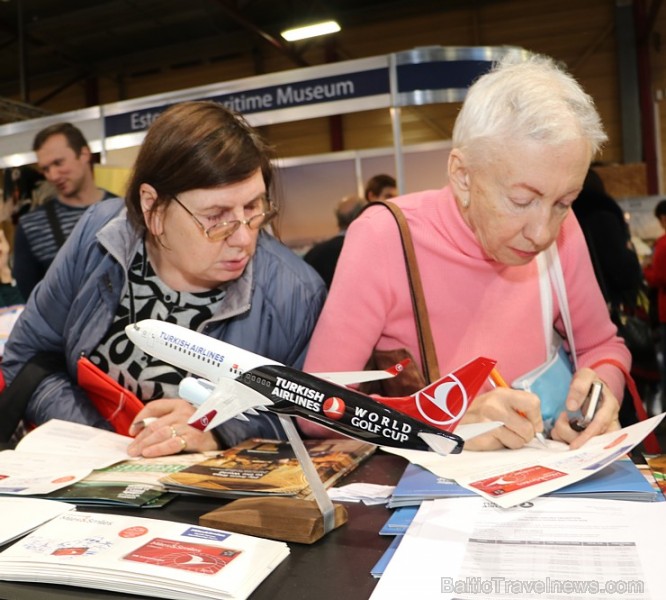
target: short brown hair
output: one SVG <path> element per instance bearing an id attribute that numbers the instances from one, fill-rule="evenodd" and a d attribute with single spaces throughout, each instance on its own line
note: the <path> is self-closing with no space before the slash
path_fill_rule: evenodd
<path id="1" fill-rule="evenodd" d="M 379 174 L 372 177 L 366 184 L 364 194 L 366 200 L 370 200 L 369 196 L 371 192 L 375 196 L 379 197 L 385 188 L 396 188 L 396 181 L 394 177 L 386 174 Z"/>
<path id="2" fill-rule="evenodd" d="M 35 136 L 33 142 L 33 151 L 39 151 L 48 139 L 55 135 L 62 134 L 66 138 L 68 146 L 74 151 L 77 157 L 81 154 L 81 150 L 85 147 L 89 147 L 87 140 L 81 131 L 76 127 L 70 123 L 66 122 L 62 122 L 51 125 L 39 131 Z"/>
<path id="3" fill-rule="evenodd" d="M 140 231 L 145 230 L 145 223 L 141 206 L 140 187 L 143 183 L 150 184 L 159 196 L 153 205 L 152 211 L 172 201 L 174 196 L 188 190 L 213 188 L 246 180 L 260 168 L 268 192 L 271 186 L 273 175 L 271 148 L 255 130 L 250 127 L 243 117 L 218 103 L 210 101 L 190 101 L 171 106 L 152 123 L 141 147 L 127 188 L 126 201 L 130 223 Z"/>

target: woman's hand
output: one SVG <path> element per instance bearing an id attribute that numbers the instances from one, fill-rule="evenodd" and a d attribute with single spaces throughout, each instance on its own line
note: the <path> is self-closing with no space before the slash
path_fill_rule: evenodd
<path id="1" fill-rule="evenodd" d="M 465 449 L 474 450 L 494 450 L 504 448 L 520 448 L 533 439 L 536 433 L 543 431 L 543 424 L 541 415 L 539 398 L 533 393 L 507 388 L 497 388 L 474 399 L 461 422 L 466 423 L 489 421 L 501 421 L 505 425 L 475 438 L 465 443 Z"/>
<path id="2" fill-rule="evenodd" d="M 148 404 L 137 415 L 130 429 L 130 435 L 135 435 L 135 440 L 128 446 L 128 453 L 132 456 L 155 457 L 176 454 L 183 451 L 198 452 L 217 450 L 218 444 L 211 432 L 202 432 L 188 425 L 187 421 L 195 411 L 194 407 L 183 399 L 162 399 L 152 401 Z M 144 420 L 148 421 L 147 425 L 142 424 Z"/>
<path id="3" fill-rule="evenodd" d="M 577 432 L 569 425 L 570 417 L 566 412 L 561 413 L 551 433 L 552 438 L 569 444 L 570 449 L 577 449 L 594 436 L 619 429 L 619 413 L 620 403 L 608 386 L 603 385 L 602 395 L 599 407 L 592 421 L 583 432 Z M 566 402 L 567 411 L 574 412 L 580 410 L 594 381 L 599 381 L 597 374 L 589 368 L 583 368 L 576 372 L 572 380 Z"/>

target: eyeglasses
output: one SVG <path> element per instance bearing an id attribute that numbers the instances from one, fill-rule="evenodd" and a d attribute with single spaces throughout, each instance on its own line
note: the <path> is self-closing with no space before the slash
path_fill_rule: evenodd
<path id="1" fill-rule="evenodd" d="M 267 210 L 252 216 L 248 219 L 219 222 L 208 228 L 204 226 L 190 209 L 188 209 L 175 195 L 171 197 L 190 215 L 204 235 L 212 242 L 221 241 L 229 237 L 238 230 L 241 225 L 245 225 L 252 230 L 258 230 L 265 225 L 277 215 L 278 209 L 271 201 L 267 200 L 269 206 Z"/>

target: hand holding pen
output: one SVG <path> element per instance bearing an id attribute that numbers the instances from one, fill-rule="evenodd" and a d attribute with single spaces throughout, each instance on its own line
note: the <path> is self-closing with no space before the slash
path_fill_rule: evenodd
<path id="1" fill-rule="evenodd" d="M 496 368 L 493 368 L 490 374 L 490 378 L 496 387 L 511 388 L 504 379 Z M 535 437 L 543 446 L 547 446 L 543 433 L 539 432 L 535 432 Z M 521 410 L 516 410 L 517 414 L 523 418 L 528 419 L 527 415 Z"/>

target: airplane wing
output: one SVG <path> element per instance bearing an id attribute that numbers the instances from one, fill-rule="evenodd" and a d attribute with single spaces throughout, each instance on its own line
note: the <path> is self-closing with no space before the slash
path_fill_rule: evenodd
<path id="1" fill-rule="evenodd" d="M 207 431 L 235 417 L 247 421 L 247 417 L 242 413 L 257 414 L 253 409 L 265 410 L 264 406 L 270 406 L 272 402 L 258 392 L 233 379 L 222 379 L 219 383 L 215 384 L 205 380 L 188 377 L 183 379 L 179 387 L 179 396 L 198 406 L 197 410 L 188 421 L 190 425 L 203 431 Z"/>
<path id="2" fill-rule="evenodd" d="M 339 385 L 349 385 L 391 378 L 397 376 L 409 363 L 411 359 L 406 359 L 388 369 L 384 370 L 350 371 L 321 373 L 310 373 L 313 375 Z"/>

